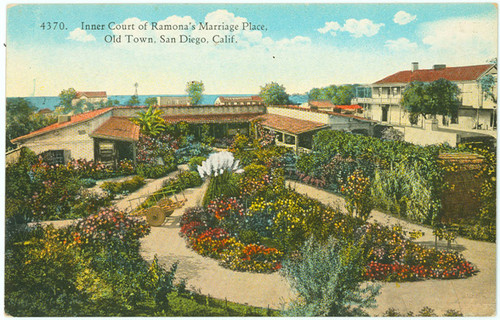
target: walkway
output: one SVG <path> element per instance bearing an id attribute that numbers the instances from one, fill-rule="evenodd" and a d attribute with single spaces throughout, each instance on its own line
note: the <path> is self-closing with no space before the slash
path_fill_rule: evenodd
<path id="1" fill-rule="evenodd" d="M 156 254 L 161 264 L 167 268 L 174 262 L 178 260 L 177 279 L 186 278 L 188 288 L 212 297 L 255 306 L 279 309 L 294 296 L 286 280 L 277 273 L 265 274 L 231 271 L 220 266 L 216 260 L 203 257 L 187 247 L 186 242 L 179 234 L 180 229 L 179 222 L 185 208 L 200 205 L 207 184 L 201 187 L 184 190 L 187 201 L 183 208 L 177 209 L 173 213 L 161 227 L 152 227 L 150 234 L 141 240 L 141 255 L 150 262 Z M 417 313 L 424 305 L 433 308 L 438 315 L 444 314 L 447 310 L 452 309 L 462 312 L 465 316 L 493 316 L 496 311 L 496 244 L 458 238 L 451 248 L 462 252 L 465 257 L 479 268 L 480 272 L 476 275 L 467 279 L 449 280 L 430 280 L 402 283 L 382 283 L 381 293 L 377 298 L 377 308 L 367 311 L 372 315 L 380 315 L 392 306 L 402 312 L 410 311 Z M 400 220 L 377 211 L 373 211 L 370 220 L 389 225 L 398 223 L 408 230 L 420 230 L 426 234 L 416 241 L 424 245 L 433 245 L 434 241 L 431 229 Z M 288 184 L 300 193 L 306 194 L 324 203 L 344 208 L 343 199 L 331 193 L 303 184 L 288 180 Z M 114 204 L 123 210 L 129 207 L 129 199 L 149 194 L 160 188 L 164 180 L 174 176 L 178 172 L 173 172 L 166 177 L 152 181 L 139 190 Z M 59 227 L 71 224 L 74 220 L 47 222 Z M 447 243 L 440 243 L 444 247 Z"/>
<path id="2" fill-rule="evenodd" d="M 466 316 L 493 316 L 496 312 L 496 243 L 491 243 L 471 240 L 459 237 L 453 245 L 452 249 L 460 251 L 466 259 L 476 265 L 480 272 L 474 276 L 465 279 L 447 280 L 428 280 L 416 282 L 396 283 L 382 283 L 381 293 L 377 298 L 377 308 L 368 311 L 373 315 L 380 315 L 392 306 L 402 312 L 411 311 L 416 314 L 422 307 L 427 306 L 435 310 L 438 315 L 442 315 L 450 308 L 461 312 Z M 423 237 L 415 241 L 424 245 L 434 246 L 434 239 L 432 229 L 424 227 L 401 220 L 378 211 L 373 210 L 369 222 L 377 221 L 383 224 L 390 225 L 398 223 L 408 230 L 420 230 L 425 233 Z M 344 200 L 335 194 L 293 181 L 286 182 L 299 193 L 305 194 L 326 204 L 336 206 L 344 210 Z M 442 241 L 439 246 L 446 247 L 446 242 Z"/>
<path id="3" fill-rule="evenodd" d="M 158 190 L 162 187 L 163 182 L 168 179 L 175 177 L 179 173 L 179 169 L 170 173 L 166 176 L 158 179 L 145 179 L 146 184 L 139 189 L 132 193 L 120 199 L 112 201 L 112 205 L 120 210 L 128 212 L 131 210 L 130 204 L 129 200 L 141 197 L 146 196 Z M 44 221 L 39 223 L 42 225 L 47 225 L 52 224 L 55 228 L 60 228 L 71 225 L 74 222 L 81 220 L 82 219 L 66 219 L 68 220 L 64 220 Z M 101 192 L 100 185 L 105 181 L 121 181 L 132 178 L 130 176 L 128 177 L 123 177 L 117 178 L 98 181 L 97 185 L 91 189 L 96 192 Z M 132 205 L 134 208 L 140 204 L 139 200 L 133 200 Z M 183 166 L 179 166 L 180 171 L 185 169 Z M 37 223 L 29 223 L 31 225 Z"/>
<path id="4" fill-rule="evenodd" d="M 291 291 L 285 279 L 281 277 L 279 273 L 265 274 L 233 271 L 222 267 L 218 264 L 217 260 L 201 256 L 187 246 L 186 240 L 179 235 L 180 230 L 179 221 L 185 209 L 200 205 L 207 186 L 206 184 L 201 187 L 186 190 L 185 195 L 188 200 L 184 207 L 174 211 L 162 227 L 152 227 L 151 233 L 141 240 L 141 248 L 142 256 L 147 260 L 152 260 L 156 254 L 160 263 L 167 268 L 177 260 L 179 263 L 176 275 L 177 279 L 183 278 L 187 279 L 187 287 L 205 295 L 234 302 L 260 307 L 281 308 L 284 303 L 290 301 Z"/>

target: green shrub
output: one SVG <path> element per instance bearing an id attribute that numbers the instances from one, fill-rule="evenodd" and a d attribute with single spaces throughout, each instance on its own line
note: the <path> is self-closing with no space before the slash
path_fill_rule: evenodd
<path id="1" fill-rule="evenodd" d="M 239 238 L 244 244 L 259 243 L 261 242 L 261 237 L 258 232 L 257 232 L 253 230 L 243 230 L 239 232 Z"/>
<path id="2" fill-rule="evenodd" d="M 403 164 L 397 164 L 390 170 L 376 170 L 373 183 L 372 194 L 376 206 L 402 217 L 407 217 L 414 221 L 421 223 L 431 224 L 433 217 L 437 217 L 440 206 L 438 200 L 433 195 L 428 183 L 422 175 L 416 170 Z"/>
<path id="3" fill-rule="evenodd" d="M 173 184 L 173 189 L 177 192 L 179 192 L 188 188 L 196 187 L 202 185 L 203 181 L 197 171 L 182 171 L 176 176 L 175 181 Z"/>
<path id="4" fill-rule="evenodd" d="M 87 188 L 91 188 L 95 186 L 97 181 L 91 178 L 82 178 L 84 179 L 80 179 L 80 183 L 82 187 Z"/>
<path id="5" fill-rule="evenodd" d="M 423 307 L 419 312 L 417 315 L 417 316 L 422 317 L 437 317 L 437 316 L 433 309 L 429 307 Z"/>
<path id="6" fill-rule="evenodd" d="M 119 194 L 125 193 L 129 193 L 135 191 L 141 187 L 145 184 L 144 178 L 141 176 L 136 176 L 121 182 L 115 182 L 109 181 L 102 184 L 101 187 L 104 190 L 114 195 Z"/>
<path id="7" fill-rule="evenodd" d="M 313 238 L 310 238 L 301 249 L 298 258 L 288 260 L 283 263 L 283 273 L 289 281 L 291 285 L 298 293 L 298 298 L 291 303 L 288 309 L 284 311 L 284 316 L 331 316 L 366 316 L 365 308 L 374 307 L 375 299 L 380 287 L 369 284 L 362 287 L 364 281 L 363 274 L 366 259 L 363 255 L 363 251 L 357 243 L 347 243 L 339 242 L 331 237 L 326 244 L 322 245 Z"/>
<path id="8" fill-rule="evenodd" d="M 154 179 L 155 179 L 166 176 L 169 173 L 174 171 L 178 168 L 175 164 L 163 165 L 156 165 L 138 164 L 136 170 L 137 174 L 145 178 Z"/>
<path id="9" fill-rule="evenodd" d="M 197 167 L 202 164 L 202 162 L 206 160 L 207 158 L 203 156 L 198 156 L 190 159 L 188 165 L 189 163 L 189 169 L 192 171 L 197 171 Z"/>

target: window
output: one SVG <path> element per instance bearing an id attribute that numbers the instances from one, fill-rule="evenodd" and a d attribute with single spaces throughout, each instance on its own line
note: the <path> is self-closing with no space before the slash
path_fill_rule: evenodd
<path id="1" fill-rule="evenodd" d="M 282 142 L 283 142 L 283 133 L 279 132 L 276 132 L 276 137 L 277 141 Z"/>
<path id="2" fill-rule="evenodd" d="M 64 154 L 64 150 L 50 150 L 43 152 L 41 155 L 43 159 L 47 164 L 52 165 L 59 164 L 63 164 L 65 163 Z"/>
<path id="3" fill-rule="evenodd" d="M 286 135 L 285 136 L 285 144 L 289 144 L 294 145 L 295 143 L 295 138 L 294 136 Z"/>

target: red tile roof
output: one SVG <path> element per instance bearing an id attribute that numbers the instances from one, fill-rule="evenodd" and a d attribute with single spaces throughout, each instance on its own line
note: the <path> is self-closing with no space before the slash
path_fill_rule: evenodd
<path id="1" fill-rule="evenodd" d="M 289 117 L 272 114 L 265 114 L 254 118 L 257 120 L 262 120 L 261 124 L 270 128 L 294 134 L 299 134 L 312 131 L 330 127 L 328 125 L 321 123 L 307 120 L 303 120 Z"/>
<path id="2" fill-rule="evenodd" d="M 76 98 L 80 98 L 83 96 L 85 96 L 89 98 L 106 98 L 107 96 L 107 95 L 106 91 L 78 91 L 76 94 Z"/>
<path id="3" fill-rule="evenodd" d="M 471 81 L 476 80 L 494 65 L 490 64 L 486 64 L 484 65 L 456 67 L 448 67 L 436 70 L 432 69 L 424 69 L 413 71 L 409 70 L 401 71 L 375 82 L 375 84 L 398 83 L 408 83 L 413 81 L 430 82 L 443 78 L 450 81 Z"/>
<path id="4" fill-rule="evenodd" d="M 201 124 L 206 123 L 228 123 L 247 122 L 261 114 L 259 113 L 241 113 L 239 114 L 217 114 L 195 115 L 184 115 L 168 116 L 164 117 L 165 121 L 168 123 L 186 122 L 191 123 L 197 123 Z"/>
<path id="5" fill-rule="evenodd" d="M 117 140 L 132 141 L 139 141 L 139 135 L 140 127 L 132 122 L 130 120 L 128 117 L 111 117 L 92 133 L 91 137 L 106 138 Z"/>
<path id="6" fill-rule="evenodd" d="M 334 109 L 336 109 L 351 110 L 362 109 L 362 107 L 358 105 L 335 105 Z"/>
<path id="7" fill-rule="evenodd" d="M 320 108 L 333 108 L 334 106 L 334 105 L 331 101 L 327 100 L 313 100 L 308 102 L 309 104 L 309 105 Z"/>
<path id="8" fill-rule="evenodd" d="M 113 109 L 112 107 L 107 107 L 109 108 L 104 108 L 83 113 L 71 116 L 70 120 L 66 122 L 60 123 L 56 123 L 32 132 L 26 135 L 22 136 L 16 138 L 11 140 L 14 144 L 19 141 L 24 140 L 50 132 L 70 126 L 86 121 L 90 120 L 107 112 Z"/>

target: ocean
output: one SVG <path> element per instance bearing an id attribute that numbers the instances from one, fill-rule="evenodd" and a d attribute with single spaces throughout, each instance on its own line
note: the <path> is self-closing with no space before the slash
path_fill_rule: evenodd
<path id="1" fill-rule="evenodd" d="M 60 101 L 59 96 L 49 96 L 45 97 L 21 97 L 30 102 L 34 106 L 40 110 L 46 108 L 53 110 L 59 105 Z M 200 104 L 205 105 L 212 105 L 219 96 L 237 97 L 240 96 L 251 96 L 251 94 L 217 94 L 215 95 L 203 95 L 202 99 Z M 119 101 L 119 105 L 124 105 L 131 97 L 131 95 L 111 95 L 107 98 L 111 99 Z M 307 101 L 307 95 L 290 95 L 290 101 L 294 104 L 301 104 Z M 168 96 L 187 96 L 185 95 L 139 95 L 140 104 L 142 105 L 146 99 L 151 97 Z"/>

